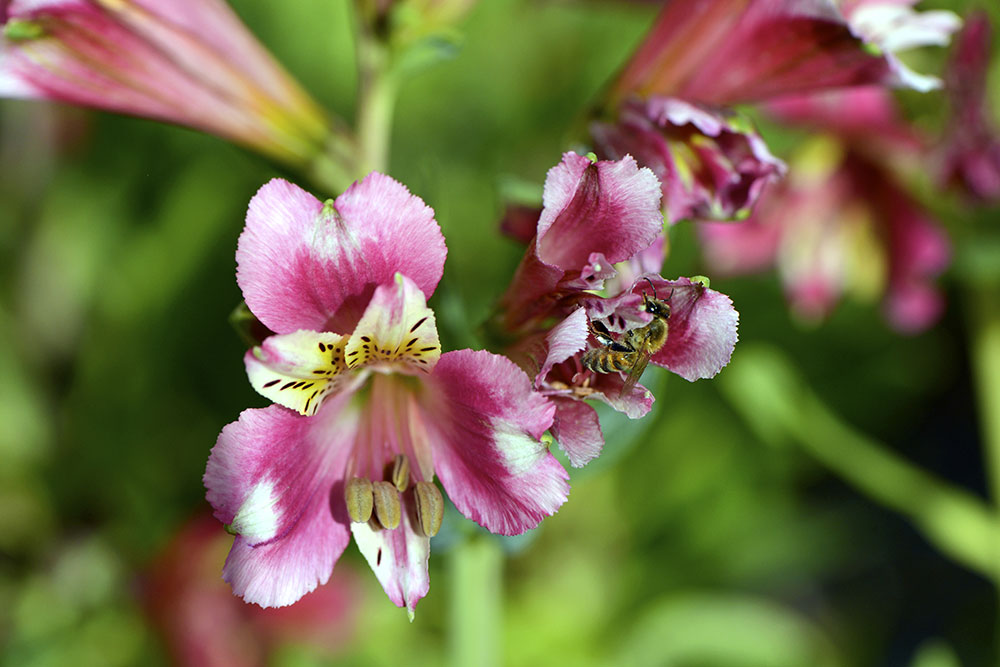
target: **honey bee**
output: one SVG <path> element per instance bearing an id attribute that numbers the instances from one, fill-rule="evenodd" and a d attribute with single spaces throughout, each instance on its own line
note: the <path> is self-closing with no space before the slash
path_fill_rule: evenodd
<path id="1" fill-rule="evenodd" d="M 653 317 L 647 325 L 629 331 L 619 340 L 615 340 L 605 326 L 600 323 L 591 323 L 591 332 L 603 347 L 591 349 L 584 353 L 581 360 L 584 367 L 596 373 L 627 372 L 627 377 L 621 391 L 622 396 L 627 394 L 635 385 L 643 373 L 652 355 L 662 349 L 668 339 L 668 321 L 671 309 L 666 301 L 658 299 L 652 282 L 647 279 L 653 291 L 653 298 L 643 294 L 643 309 Z"/>

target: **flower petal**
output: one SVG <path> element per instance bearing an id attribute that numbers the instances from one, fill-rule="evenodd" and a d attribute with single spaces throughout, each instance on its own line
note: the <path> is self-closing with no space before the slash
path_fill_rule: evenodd
<path id="1" fill-rule="evenodd" d="M 827 0 L 716 0 L 708 3 L 696 0 L 676 0 L 667 3 L 647 37 L 615 84 L 614 97 L 621 101 L 630 94 L 675 96 L 701 103 L 724 105 L 761 100 L 790 93 L 816 91 L 833 87 L 885 83 L 896 78 L 892 66 L 885 57 L 872 54 L 852 31 L 834 3 Z"/>
<path id="2" fill-rule="evenodd" d="M 574 467 L 582 467 L 600 454 L 604 444 L 604 439 L 596 411 L 583 401 L 560 397 L 552 397 L 552 402 L 557 406 L 551 430 L 559 446 L 566 454 Z"/>
<path id="3" fill-rule="evenodd" d="M 434 313 L 426 304 L 426 298 L 415 283 L 404 275 L 396 273 L 393 283 L 377 287 L 369 304 L 345 348 L 347 364 L 350 368 L 357 368 L 370 364 L 392 364 L 396 371 L 405 369 L 412 373 L 431 371 L 441 354 Z"/>
<path id="4" fill-rule="evenodd" d="M 347 337 L 331 333 L 300 330 L 294 333 L 270 336 L 261 345 L 248 350 L 244 358 L 248 376 L 252 385 L 259 393 L 277 403 L 305 415 L 312 415 L 316 413 L 326 396 L 340 385 L 347 367 L 344 358 L 344 349 L 347 343 Z"/>
<path id="5" fill-rule="evenodd" d="M 663 202 L 668 222 L 673 223 L 686 218 L 709 219 L 728 219 L 746 216 L 765 185 L 781 176 L 785 170 L 784 164 L 770 153 L 766 145 L 749 122 L 734 114 L 668 97 L 654 97 L 646 101 L 634 100 L 624 105 L 617 124 L 596 124 L 591 128 L 595 142 L 604 157 L 615 158 L 630 154 L 655 173 L 662 185 Z"/>
<path id="6" fill-rule="evenodd" d="M 342 483 L 334 482 L 342 471 L 357 429 L 357 412 L 351 406 L 349 394 L 344 393 L 329 401 L 315 418 L 307 418 L 279 406 L 243 411 L 238 421 L 225 427 L 210 455 L 204 479 L 216 517 L 238 533 L 223 573 L 238 595 L 263 606 L 289 605 L 327 579 L 348 538 Z"/>
<path id="7" fill-rule="evenodd" d="M 215 510 L 215 516 L 252 545 L 278 540 L 289 532 L 299 519 L 312 496 L 322 487 L 328 488 L 335 470 L 343 470 L 337 462 L 346 456 L 357 430 L 356 410 L 350 407 L 348 392 L 329 400 L 316 418 L 307 418 L 279 406 L 244 411 L 238 420 L 224 427 L 209 458 L 204 479 L 208 492 L 207 497 Z"/>
<path id="8" fill-rule="evenodd" d="M 428 296 L 433 292 L 442 274 L 446 251 L 442 234 L 433 217 L 433 211 L 397 181 L 374 172 L 352 186 L 335 200 L 324 203 L 292 184 L 277 178 L 264 185 L 250 202 L 246 227 L 239 240 L 237 280 L 252 312 L 273 331 L 286 334 L 300 329 L 332 330 L 345 334 L 354 328 L 375 286 L 390 282 L 397 271 L 405 274 Z"/>
<path id="9" fill-rule="evenodd" d="M 402 518 L 399 526 L 391 530 L 374 528 L 368 523 L 352 523 L 351 528 L 356 544 L 392 602 L 400 607 L 405 607 L 411 619 L 416 605 L 429 591 L 428 559 L 430 550 L 430 539 L 415 529 L 417 523 L 411 501 L 408 493 L 403 499 Z"/>
<path id="10" fill-rule="evenodd" d="M 567 270 L 578 270 L 588 262 L 591 253 L 600 252 L 612 263 L 626 260 L 652 243 L 662 229 L 662 216 L 659 211 L 661 186 L 650 169 L 639 169 L 634 159 L 628 156 L 617 162 L 603 161 L 595 163 L 583 156 L 568 151 L 561 163 L 549 171 L 544 188 L 544 208 L 538 223 L 537 254 L 541 262 Z"/>
<path id="11" fill-rule="evenodd" d="M 328 580 L 336 563 L 349 541 L 348 521 L 342 500 L 343 494 L 342 481 L 331 488 L 324 487 L 312 495 L 299 521 L 282 539 L 252 547 L 248 540 L 239 535 L 235 540 L 223 568 L 223 579 L 232 585 L 234 593 L 265 608 L 290 605 Z"/>
<path id="12" fill-rule="evenodd" d="M 728 363 L 738 338 L 737 329 L 739 316 L 729 297 L 683 277 L 673 281 L 667 281 L 657 276 L 650 276 L 658 294 L 672 306 L 668 321 L 669 331 L 665 345 L 651 360 L 690 381 L 713 377 Z M 636 286 L 640 289 L 648 283 L 644 280 Z"/>
<path id="13" fill-rule="evenodd" d="M 420 397 L 427 416 L 425 422 L 432 445 L 436 471 L 451 500 L 462 513 L 494 533 L 513 535 L 535 527 L 544 517 L 552 514 L 565 502 L 568 492 L 568 475 L 539 439 L 551 425 L 555 409 L 551 402 L 533 391 L 528 377 L 509 359 L 483 351 L 460 350 L 443 354 L 429 381 L 429 390 Z"/>
<path id="14" fill-rule="evenodd" d="M 577 308 L 561 322 L 553 328 L 546 337 L 547 349 L 545 360 L 535 379 L 535 387 L 539 387 L 546 376 L 554 366 L 570 358 L 585 348 L 589 334 L 587 317 L 584 308 Z"/>

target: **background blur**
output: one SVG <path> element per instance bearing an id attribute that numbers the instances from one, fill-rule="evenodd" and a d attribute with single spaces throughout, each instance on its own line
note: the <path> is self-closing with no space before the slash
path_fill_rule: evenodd
<path id="1" fill-rule="evenodd" d="M 262 183 L 281 172 L 257 157 L 211 137 L 146 121 L 27 102 L 0 101 L 0 630 L 1 662 L 13 665 L 121 665 L 220 660 L 201 664 L 350 665 L 440 664 L 449 654 L 449 625 L 461 596 L 449 547 L 462 535 L 490 541 L 452 510 L 432 546 L 431 589 L 412 624 L 389 602 L 352 544 L 323 593 L 311 595 L 294 616 L 259 614 L 231 596 L 218 578 L 230 538 L 210 519 L 200 476 L 219 431 L 246 407 L 267 405 L 245 379 L 242 342 L 226 321 L 239 299 L 233 256 L 248 200 Z M 821 327 L 806 327 L 789 316 L 776 276 L 712 281 L 712 287 L 731 295 L 742 317 L 734 362 L 715 380 L 691 384 L 673 375 L 646 375 L 659 400 L 640 423 L 608 416 L 606 453 L 584 470 L 573 470 L 570 502 L 529 536 L 500 541 L 505 557 L 500 644 L 504 664 L 752 666 L 850 665 L 981 666 L 996 664 L 997 593 L 988 581 L 941 556 L 907 521 L 841 481 L 794 442 L 754 421 L 739 363 L 781 349 L 818 397 L 847 423 L 939 476 L 977 495 L 986 496 L 961 291 L 950 286 L 948 310 L 941 324 L 914 338 L 889 331 L 875 305 L 845 301 Z M 523 251 L 496 231 L 505 195 L 530 183 L 538 194 L 547 170 L 558 162 L 583 111 L 632 50 L 656 12 L 650 3 L 490 0 L 479 4 L 462 26 L 464 41 L 452 59 L 414 76 L 401 90 L 392 145 L 391 173 L 434 208 L 450 248 L 444 279 L 434 299 L 445 350 L 477 345 L 476 333 Z M 346 2 L 314 0 L 274 3 L 234 0 L 232 4 L 265 45 L 330 109 L 350 118 L 356 81 Z M 674 227 L 665 277 L 704 273 L 691 224 Z M 931 134 L 945 121 L 945 96 L 941 92 L 902 97 L 908 117 Z M 796 138 L 765 125 L 764 135 L 779 156 Z M 940 72 L 946 50 L 916 55 L 922 71 Z M 1000 65 L 991 76 L 994 107 L 1000 110 Z M 944 220 L 960 243 L 965 219 Z M 964 13 L 970 3 L 922 3 Z"/>

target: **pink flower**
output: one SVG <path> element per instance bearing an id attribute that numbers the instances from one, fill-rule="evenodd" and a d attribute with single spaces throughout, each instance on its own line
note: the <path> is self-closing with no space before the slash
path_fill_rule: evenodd
<path id="1" fill-rule="evenodd" d="M 990 59 L 991 28 L 986 14 L 978 13 L 966 18 L 966 26 L 958 38 L 947 73 L 946 84 L 952 108 L 952 118 L 944 142 L 942 180 L 959 187 L 971 198 L 982 203 L 1000 203 L 1000 135 L 989 119 L 989 106 L 986 96 L 986 80 Z"/>
<path id="2" fill-rule="evenodd" d="M 896 84 L 925 89 L 930 83 L 914 75 L 885 54 L 923 44 L 939 44 L 960 25 L 956 16 L 949 12 L 914 13 L 906 0 L 875 2 L 861 0 L 845 3 L 844 13 L 830 0 L 675 0 L 668 2 L 648 34 L 615 83 L 612 95 L 615 102 L 633 95 L 677 97 L 702 104 L 721 105 L 768 100 L 785 94 L 815 92 L 838 87 L 872 84 Z"/>
<path id="3" fill-rule="evenodd" d="M 750 124 L 734 114 L 668 97 L 654 97 L 644 101 L 634 99 L 622 104 L 616 124 L 595 124 L 591 130 L 597 149 L 602 156 L 615 160 L 630 154 L 655 173 L 662 185 L 664 207 L 668 222 L 673 223 L 686 218 L 709 219 L 726 219 L 746 217 L 761 191 L 767 183 L 778 179 L 784 172 L 784 164 L 769 152 L 766 145 Z"/>
<path id="4" fill-rule="evenodd" d="M 644 309 L 644 297 L 655 296 L 670 305 L 668 338 L 650 360 L 690 380 L 714 376 L 728 361 L 736 341 L 737 314 L 728 298 L 684 277 L 670 282 L 657 275 L 663 262 L 662 217 L 659 211 L 661 187 L 650 169 L 640 169 L 630 156 L 618 161 L 593 161 L 568 152 L 561 163 L 549 171 L 544 190 L 544 208 L 538 220 L 535 236 L 500 303 L 500 313 L 495 323 L 507 342 L 506 353 L 535 378 L 535 389 L 551 399 L 557 409 L 551 432 L 574 466 L 582 466 L 599 454 L 604 442 L 595 410 L 584 400 L 599 400 L 634 419 L 650 411 L 654 397 L 639 383 L 626 391 L 624 377 L 618 373 L 600 374 L 583 368 L 580 357 L 590 343 L 590 324 L 600 322 L 612 337 L 648 325 L 653 317 Z"/>
<path id="5" fill-rule="evenodd" d="M 903 66 L 890 52 L 914 46 L 945 43 L 959 21 L 951 12 L 914 13 L 903 0 L 887 3 L 858 0 L 844 6 L 846 17 L 831 0 L 674 0 L 667 3 L 649 33 L 611 88 L 608 108 L 616 117 L 613 124 L 594 124 L 592 133 L 599 156 L 612 159 L 631 154 L 655 172 L 663 184 L 664 209 L 671 224 L 682 218 L 729 219 L 746 217 L 766 184 L 783 174 L 783 164 L 772 156 L 749 122 L 726 108 L 738 103 L 767 101 L 782 96 L 867 84 L 896 84 L 926 90 L 935 86 L 936 78 L 919 76 Z"/>
<path id="6" fill-rule="evenodd" d="M 272 180 L 253 198 L 237 252 L 237 279 L 249 308 L 274 334 L 245 355 L 251 385 L 277 405 L 247 411 L 223 430 L 209 460 L 204 482 L 216 516 L 238 534 L 222 574 L 237 594 L 264 607 L 288 605 L 327 580 L 351 533 L 391 600 L 410 612 L 429 589 L 427 566 L 430 537 L 439 530 L 444 501 L 433 480 L 436 474 L 458 510 L 493 532 L 510 535 L 532 528 L 566 501 L 568 476 L 540 439 L 552 422 L 554 405 L 532 390 L 528 377 L 507 358 L 469 350 L 441 353 L 434 314 L 425 304 L 441 277 L 446 249 L 432 210 L 393 179 L 374 173 L 325 204 L 288 182 Z"/>
<path id="7" fill-rule="evenodd" d="M 268 655 L 277 644 L 290 641 L 302 642 L 327 654 L 335 654 L 351 641 L 358 624 L 361 595 L 357 574 L 349 567 L 342 567 L 331 584 L 308 595 L 292 608 L 264 609 L 244 604 L 233 596 L 227 585 L 220 580 L 218 572 L 232 540 L 219 530 L 217 522 L 206 513 L 185 524 L 153 562 L 143 580 L 143 596 L 147 610 L 175 663 L 193 667 L 252 667 L 268 664 Z"/>
<path id="8" fill-rule="evenodd" d="M 706 224 L 699 226 L 705 258 L 713 271 L 720 274 L 744 274 L 777 266 L 793 309 L 803 320 L 825 319 L 844 293 L 868 300 L 882 296 L 886 319 L 899 332 L 917 332 L 935 323 L 943 308 L 943 298 L 932 281 L 949 263 L 950 251 L 947 237 L 936 223 L 896 180 L 890 160 L 902 154 L 912 160 L 920 147 L 919 138 L 899 123 L 884 89 L 860 88 L 847 92 L 787 100 L 771 108 L 784 119 L 834 131 L 839 140 L 827 135 L 805 143 L 791 162 L 790 178 L 764 195 L 752 218 L 738 225 Z"/>
<path id="9" fill-rule="evenodd" d="M 322 111 L 261 46 L 222 0 L 213 0 L 7 0 L 0 7 L 3 35 L 0 39 L 0 96 L 45 99 L 124 113 L 179 124 L 215 134 L 292 164 L 307 163 L 323 150 L 331 128 Z"/>

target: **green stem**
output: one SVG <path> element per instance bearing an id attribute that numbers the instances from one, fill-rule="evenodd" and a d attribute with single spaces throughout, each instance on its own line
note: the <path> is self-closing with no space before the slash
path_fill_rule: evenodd
<path id="1" fill-rule="evenodd" d="M 1000 286 L 993 280 L 983 280 L 977 285 L 968 285 L 969 301 L 969 329 L 971 340 L 972 369 L 977 388 L 978 410 L 988 480 L 997 518 L 994 528 L 993 555 L 996 582 L 1000 582 Z M 1000 651 L 1000 611 L 998 611 L 997 634 L 998 651 Z"/>
<path id="2" fill-rule="evenodd" d="M 493 667 L 502 663 L 499 631 L 502 626 L 501 609 L 503 553 L 497 540 L 489 537 L 472 536 L 467 538 L 451 552 L 450 573 L 451 592 L 449 646 L 452 664 L 456 667 Z"/>
<path id="3" fill-rule="evenodd" d="M 995 582 L 1000 583 L 996 544 L 997 513 L 972 494 L 951 485 L 894 454 L 888 447 L 846 425 L 815 396 L 781 353 L 773 348 L 744 346 L 732 368 L 723 377 L 722 387 L 733 404 L 765 438 L 791 439 L 811 455 L 860 491 L 878 502 L 907 516 L 932 544 L 949 557 Z"/>
<path id="4" fill-rule="evenodd" d="M 386 172 L 388 168 L 392 121 L 397 93 L 398 81 L 392 69 L 391 51 L 386 37 L 380 36 L 369 20 L 359 16 L 359 28 L 357 32 L 357 50 L 359 86 L 356 122 L 358 145 L 358 178 L 372 171 Z"/>

